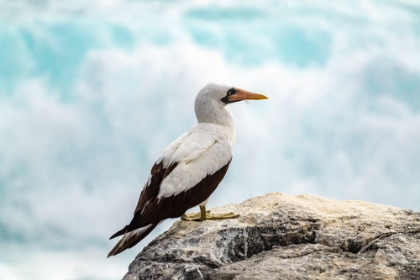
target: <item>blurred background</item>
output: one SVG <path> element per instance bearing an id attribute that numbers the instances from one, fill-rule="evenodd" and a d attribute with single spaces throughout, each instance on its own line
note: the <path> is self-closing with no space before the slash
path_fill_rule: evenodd
<path id="1" fill-rule="evenodd" d="M 195 95 L 208 81 L 221 82 L 268 95 L 268 101 L 233 104 L 229 106 L 237 121 L 237 136 L 233 160 L 227 176 L 210 200 L 209 208 L 243 200 L 268 193 L 309 194 L 340 200 L 357 199 L 420 211 L 420 3 L 414 0 L 332 1 L 289 0 L 271 1 L 151 1 L 117 0 L 66 1 L 50 0 L 0 0 L 0 279 L 121 279 L 136 254 L 155 237 L 169 228 L 175 220 L 166 221 L 136 247 L 110 259 L 105 257 L 116 241 L 108 241 L 109 236 L 129 222 L 140 192 L 152 165 L 164 148 L 196 122 L 193 107 Z"/>

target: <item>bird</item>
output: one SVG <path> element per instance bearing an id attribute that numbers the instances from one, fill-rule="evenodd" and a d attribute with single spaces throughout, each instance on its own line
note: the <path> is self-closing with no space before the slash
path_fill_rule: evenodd
<path id="1" fill-rule="evenodd" d="M 169 218 L 180 218 L 185 221 L 199 220 L 200 221 L 235 218 L 239 216 L 233 213 L 213 215 L 206 210 L 206 205 L 210 197 L 224 177 L 232 160 L 232 151 L 235 139 L 236 131 L 234 118 L 226 105 L 244 100 L 256 100 L 269 99 L 264 95 L 255 93 L 239 88 L 217 83 L 207 83 L 198 93 L 195 99 L 194 106 L 197 123 L 167 147 L 154 164 L 143 187 L 131 222 L 109 238 L 111 239 L 123 235 L 109 253 L 108 257 L 116 255 L 134 246 L 144 238 L 160 223 Z M 187 210 L 198 205 L 200 209 L 199 218 L 184 214 Z"/>

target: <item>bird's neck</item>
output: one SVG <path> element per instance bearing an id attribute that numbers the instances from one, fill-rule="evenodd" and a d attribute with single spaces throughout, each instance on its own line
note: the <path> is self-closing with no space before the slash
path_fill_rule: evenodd
<path id="1" fill-rule="evenodd" d="M 198 111 L 196 107 L 196 115 L 198 123 L 211 123 L 223 126 L 225 126 L 233 130 L 235 130 L 235 122 L 233 117 L 230 111 L 225 107 L 215 107 L 210 106 L 206 107 L 201 107 Z"/>

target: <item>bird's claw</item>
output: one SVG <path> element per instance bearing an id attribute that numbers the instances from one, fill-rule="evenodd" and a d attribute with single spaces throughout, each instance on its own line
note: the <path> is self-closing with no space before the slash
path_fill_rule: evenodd
<path id="1" fill-rule="evenodd" d="M 211 211 L 206 211 L 206 215 L 205 220 L 216 220 L 229 219 L 238 218 L 240 214 L 236 214 L 232 212 L 228 213 L 218 214 L 212 214 Z M 186 221 L 202 221 L 201 218 L 201 213 L 199 212 L 197 213 L 185 214 L 181 216 L 181 220 Z"/>

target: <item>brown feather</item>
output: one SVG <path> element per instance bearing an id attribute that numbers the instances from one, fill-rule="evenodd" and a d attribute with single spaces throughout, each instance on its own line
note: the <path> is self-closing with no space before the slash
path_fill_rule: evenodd
<path id="1" fill-rule="evenodd" d="M 164 174 L 165 174 L 166 170 L 163 166 L 163 161 L 158 164 L 155 163 L 151 170 L 151 179 L 149 185 L 147 185 L 141 193 L 139 197 L 139 200 L 134 212 L 135 213 L 143 208 L 147 201 L 151 200 L 159 191 L 159 187 L 161 182 L 162 182 Z"/>
<path id="2" fill-rule="evenodd" d="M 119 241 L 111 251 L 108 256 L 115 255 L 137 244 L 155 228 L 159 222 L 168 218 L 176 218 L 181 216 L 189 209 L 203 202 L 213 193 L 224 177 L 231 161 L 213 174 L 207 176 L 201 181 L 193 187 L 174 196 L 157 198 L 162 180 L 172 172 L 176 167 L 178 163 L 173 163 L 167 168 L 163 168 L 162 162 L 153 166 L 151 171 L 152 177 L 149 185 L 147 185 L 141 193 L 132 221 L 122 229 L 113 235 L 110 237 L 112 238 L 128 233 L 132 231 L 146 226 L 152 224 L 152 226 L 140 235 L 135 235 L 127 240 L 124 240 L 125 236 Z"/>
<path id="3" fill-rule="evenodd" d="M 167 169 L 165 170 L 162 180 L 168 176 L 176 167 L 178 164 L 178 162 L 173 162 L 175 163 L 171 163 Z"/>
<path id="4" fill-rule="evenodd" d="M 114 256 L 124 251 L 125 250 L 130 248 L 134 246 L 147 236 L 158 224 L 153 224 L 147 229 L 143 232 L 139 234 L 134 234 L 133 236 L 126 238 L 126 236 L 122 237 L 109 253 L 107 257 Z"/>
<path id="5" fill-rule="evenodd" d="M 163 168 L 163 162 L 153 164 L 151 171 L 151 179 L 149 184 L 145 187 L 141 193 L 136 207 L 134 212 L 134 216 L 143 209 L 146 203 L 154 199 L 158 194 L 160 189 L 160 185 L 163 179 L 167 176 L 174 170 L 178 163 L 173 163 L 167 168 Z M 128 230 L 128 224 L 125 227 L 114 234 L 110 238 L 110 239 L 114 238 L 118 236 L 122 235 L 131 230 Z"/>
<path id="6" fill-rule="evenodd" d="M 170 197 L 161 197 L 159 200 L 156 195 L 146 206 L 142 212 L 137 212 L 128 227 L 127 231 L 131 231 L 145 226 L 149 224 L 155 223 L 168 218 L 176 218 L 181 216 L 189 209 L 203 202 L 212 194 L 224 177 L 228 169 L 230 162 L 211 175 L 208 175 L 195 186 L 185 191 Z"/>
<path id="7" fill-rule="evenodd" d="M 128 226 L 126 225 L 125 227 L 114 234 L 109 238 L 110 240 L 118 236 L 125 234 L 127 231 Z"/>

